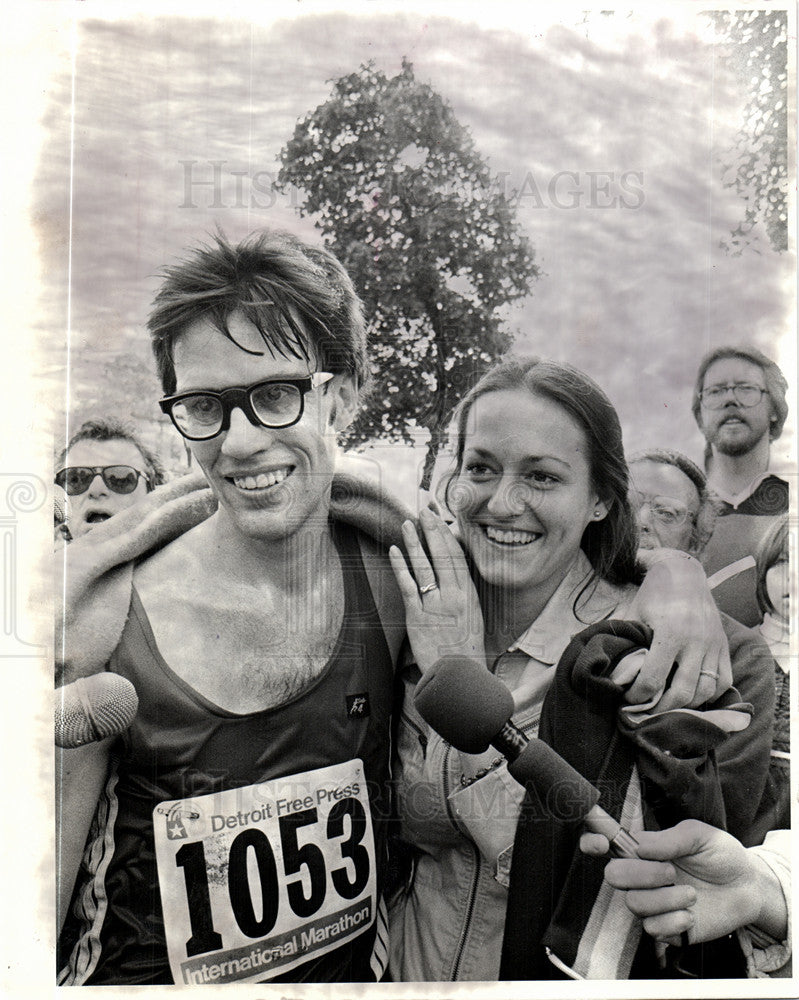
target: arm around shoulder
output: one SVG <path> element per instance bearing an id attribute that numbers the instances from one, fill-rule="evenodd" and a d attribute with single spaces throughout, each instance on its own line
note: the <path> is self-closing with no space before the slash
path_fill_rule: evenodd
<path id="1" fill-rule="evenodd" d="M 719 615 L 700 564 L 686 553 L 668 549 L 646 552 L 646 575 L 631 609 L 631 615 L 653 628 L 653 641 L 640 674 L 627 693 L 627 700 L 634 704 L 642 704 L 658 698 L 657 711 L 683 707 L 696 707 L 718 696 L 731 685 L 731 668 L 727 643 Z"/>

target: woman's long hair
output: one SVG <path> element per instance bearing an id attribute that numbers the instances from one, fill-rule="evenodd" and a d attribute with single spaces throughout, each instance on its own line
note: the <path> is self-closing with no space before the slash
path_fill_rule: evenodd
<path id="1" fill-rule="evenodd" d="M 439 498 L 451 512 L 458 506 L 455 495 L 462 466 L 469 413 L 477 399 L 492 392 L 506 390 L 526 391 L 556 403 L 578 423 L 586 438 L 592 486 L 607 508 L 607 516 L 599 521 L 591 521 L 584 530 L 581 545 L 597 577 L 616 585 L 640 583 L 641 574 L 637 566 L 637 527 L 628 496 L 628 471 L 623 449 L 621 426 L 615 409 L 603 391 L 591 378 L 572 366 L 535 358 L 507 357 L 487 371 L 456 407 L 453 416 L 455 426 L 453 438 L 454 463 L 439 483 Z"/>

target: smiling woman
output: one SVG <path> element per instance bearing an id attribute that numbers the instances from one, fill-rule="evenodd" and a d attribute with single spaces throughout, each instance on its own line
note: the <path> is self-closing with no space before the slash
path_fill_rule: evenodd
<path id="1" fill-rule="evenodd" d="M 399 736 L 398 789 L 403 835 L 416 854 L 413 880 L 393 910 L 392 968 L 401 980 L 492 980 L 498 978 L 507 893 L 507 857 L 523 792 L 491 752 L 477 756 L 457 752 L 426 726 L 412 705 L 417 680 L 443 653 L 462 652 L 484 660 L 515 696 L 514 724 L 530 736 L 536 735 L 544 696 L 554 675 L 553 667 L 573 635 L 590 622 L 613 615 L 623 617 L 637 589 L 636 536 L 627 495 L 627 474 L 618 419 L 607 397 L 591 380 L 571 367 L 535 360 L 508 360 L 489 371 L 462 401 L 455 414 L 455 466 L 442 482 L 441 497 L 456 516 L 457 530 L 468 557 L 484 623 L 484 632 L 473 623 L 480 613 L 472 603 L 463 632 L 472 643 L 455 648 L 453 627 L 429 617 L 416 623 L 408 613 L 408 628 L 415 664 L 405 674 L 406 702 Z M 449 590 L 443 572 L 426 567 L 419 543 L 409 530 L 405 539 L 423 602 L 430 607 Z M 468 829 L 475 810 L 461 801 L 473 787 L 487 791 L 492 823 L 499 838 L 493 856 L 486 856 L 485 840 Z M 422 519 L 434 563 L 443 543 L 453 550 L 446 530 L 426 512 Z M 416 586 L 395 550 L 392 559 L 408 610 Z"/>
<path id="2" fill-rule="evenodd" d="M 487 635 L 500 634 L 498 642 L 487 638 L 488 652 L 500 653 L 505 639 L 513 638 L 539 614 L 582 551 L 597 578 L 621 586 L 641 581 L 635 565 L 635 528 L 629 501 L 621 429 L 615 410 L 601 389 L 585 375 L 572 367 L 534 359 L 525 361 L 507 361 L 493 368 L 464 399 L 456 412 L 455 466 L 442 482 L 443 499 L 456 516 L 460 534 L 481 578 L 486 597 L 494 595 L 489 607 L 503 606 L 505 622 L 486 620 Z M 509 537 L 508 531 L 527 534 Z"/>
<path id="3" fill-rule="evenodd" d="M 513 697 L 513 724 L 528 737 L 537 736 L 544 700 L 555 678 L 555 668 L 573 636 L 602 619 L 648 618 L 640 606 L 634 607 L 640 578 L 636 562 L 637 531 L 628 496 L 628 477 L 618 416 L 603 390 L 577 369 L 547 361 L 510 359 L 490 370 L 464 398 L 454 416 L 454 466 L 442 482 L 440 497 L 455 516 L 458 539 L 427 510 L 421 516 L 427 550 L 409 524 L 404 528 L 410 568 L 396 548 L 390 553 L 405 604 L 412 659 L 403 674 L 405 700 L 397 742 L 396 776 L 402 835 L 414 857 L 412 876 L 392 908 L 392 973 L 397 979 L 419 981 L 496 980 L 500 973 L 511 851 L 524 792 L 492 749 L 477 755 L 460 752 L 434 732 L 415 709 L 416 686 L 441 656 L 456 654 L 480 661 L 508 687 Z M 754 802 L 760 799 L 769 749 L 761 738 L 745 749 L 760 786 L 751 789 Z M 588 746 L 593 738 L 587 718 L 578 712 L 568 721 L 572 739 Z M 741 741 L 729 740 L 723 753 L 741 753 Z M 555 900 L 562 887 L 553 880 L 545 894 Z M 474 705 L 476 728 L 483 706 Z M 614 716 L 610 700 L 604 710 Z M 629 688 L 626 699 L 637 702 Z"/>
<path id="4" fill-rule="evenodd" d="M 607 517 L 607 504 L 599 496 L 592 482 L 584 433 L 578 423 L 557 404 L 543 396 L 509 388 L 481 396 L 471 407 L 472 430 L 466 439 L 462 467 L 457 480 L 463 495 L 456 510 L 462 538 L 485 586 L 514 592 L 517 602 L 526 606 L 526 616 L 539 614 L 576 559 L 586 526 Z"/>

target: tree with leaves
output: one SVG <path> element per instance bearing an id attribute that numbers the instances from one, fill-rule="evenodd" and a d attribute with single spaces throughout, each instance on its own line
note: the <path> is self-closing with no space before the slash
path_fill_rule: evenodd
<path id="1" fill-rule="evenodd" d="M 725 184 L 733 187 L 746 204 L 744 216 L 723 247 L 737 255 L 755 243 L 757 223 L 762 224 L 772 248 L 780 253 L 788 248 L 787 209 L 788 178 L 787 159 L 788 148 L 787 119 L 788 101 L 787 28 L 788 14 L 787 10 L 724 11 L 711 14 L 722 53 L 748 95 L 741 126 L 732 149 L 728 151 L 723 164 Z"/>
<path id="2" fill-rule="evenodd" d="M 335 81 L 330 98 L 297 123 L 293 136 L 282 152 L 278 186 L 293 186 L 306 194 L 299 212 L 313 217 L 327 244 L 348 270 L 363 301 L 369 326 L 374 389 L 345 439 L 351 446 L 377 439 L 411 442 L 421 427 L 430 434 L 421 486 L 427 489 L 437 453 L 445 439 L 447 414 L 480 373 L 511 345 L 511 337 L 502 320 L 502 307 L 528 294 L 531 282 L 538 274 L 531 245 L 515 222 L 510 200 L 477 151 L 469 131 L 459 123 L 450 105 L 429 86 L 416 80 L 410 63 L 403 59 L 401 73 L 390 79 L 370 63 Z"/>

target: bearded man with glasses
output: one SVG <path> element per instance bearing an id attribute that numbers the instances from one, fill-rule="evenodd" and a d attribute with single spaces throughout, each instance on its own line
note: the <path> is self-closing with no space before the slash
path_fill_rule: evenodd
<path id="1" fill-rule="evenodd" d="M 55 481 L 59 491 L 56 507 L 56 520 L 66 541 L 84 535 L 96 525 L 137 503 L 150 491 L 165 480 L 164 471 L 158 458 L 126 424 L 114 418 L 101 418 L 86 421 L 79 427 L 57 459 Z"/>
<path id="2" fill-rule="evenodd" d="M 708 486 L 717 501 L 718 523 L 704 553 L 703 561 L 715 598 L 721 609 L 747 626 L 757 626 L 762 619 L 755 595 L 756 587 L 754 554 L 760 541 L 776 518 L 787 513 L 789 508 L 789 483 L 770 468 L 771 444 L 780 437 L 788 413 L 786 379 L 776 364 L 756 348 L 732 346 L 712 350 L 701 360 L 694 389 L 692 409 L 696 421 L 706 440 L 705 459 Z"/>

